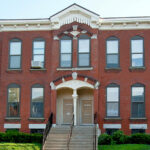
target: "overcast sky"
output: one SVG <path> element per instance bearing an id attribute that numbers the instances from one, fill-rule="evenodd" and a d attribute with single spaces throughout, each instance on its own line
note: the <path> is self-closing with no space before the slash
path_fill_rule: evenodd
<path id="1" fill-rule="evenodd" d="M 102 17 L 125 17 L 130 16 L 150 16 L 150 0 L 0 0 L 0 19 L 9 19 L 38 18 L 48 18 L 52 15 L 65 8 L 74 3 L 76 3 L 88 9 L 97 13 Z"/>

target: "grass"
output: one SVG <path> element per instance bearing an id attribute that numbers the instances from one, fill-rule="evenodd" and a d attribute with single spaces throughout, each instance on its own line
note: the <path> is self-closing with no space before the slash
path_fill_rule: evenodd
<path id="1" fill-rule="evenodd" d="M 33 143 L 0 143 L 0 150 L 41 150 L 41 146 L 43 146 L 41 144 Z"/>
<path id="2" fill-rule="evenodd" d="M 122 144 L 120 145 L 100 145 L 98 148 L 98 150 L 150 150 L 150 145 L 138 144 Z"/>

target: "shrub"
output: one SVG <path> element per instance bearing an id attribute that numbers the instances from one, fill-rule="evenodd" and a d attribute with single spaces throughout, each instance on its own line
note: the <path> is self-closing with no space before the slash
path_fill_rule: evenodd
<path id="1" fill-rule="evenodd" d="M 150 135 L 141 133 L 137 133 L 132 135 L 131 136 L 131 143 L 134 144 L 138 144 L 136 143 L 143 144 L 149 144 L 150 143 L 149 139 L 150 141 Z"/>
<path id="2" fill-rule="evenodd" d="M 98 144 L 101 145 L 110 145 L 112 141 L 111 136 L 107 134 L 103 134 L 99 136 L 98 140 Z"/>
<path id="3" fill-rule="evenodd" d="M 117 144 L 121 144 L 125 143 L 126 136 L 122 133 L 124 132 L 119 130 L 115 132 L 112 134 L 112 140 Z"/>

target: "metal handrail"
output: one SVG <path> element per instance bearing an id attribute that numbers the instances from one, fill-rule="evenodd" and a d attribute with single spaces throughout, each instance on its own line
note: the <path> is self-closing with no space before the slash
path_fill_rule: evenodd
<path id="1" fill-rule="evenodd" d="M 98 119 L 97 121 L 98 117 L 96 112 L 94 115 L 94 126 L 93 131 L 94 129 L 93 136 L 93 150 L 96 150 L 97 146 L 97 131 L 96 133 L 97 129 L 96 131 L 97 125 Z"/>
<path id="2" fill-rule="evenodd" d="M 47 123 L 46 126 L 46 127 L 43 134 L 43 146 L 44 146 L 46 139 L 49 133 L 53 123 L 53 113 L 51 113 Z"/>
<path id="3" fill-rule="evenodd" d="M 70 126 L 70 131 L 68 135 L 67 146 L 67 150 L 69 150 L 70 141 L 71 141 L 72 134 L 74 123 L 74 113 L 72 117 L 72 122 Z"/>

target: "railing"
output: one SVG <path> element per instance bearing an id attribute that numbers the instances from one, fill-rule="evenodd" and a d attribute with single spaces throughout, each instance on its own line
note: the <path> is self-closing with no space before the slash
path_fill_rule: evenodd
<path id="1" fill-rule="evenodd" d="M 73 113 L 72 121 L 70 127 L 70 131 L 68 136 L 67 145 L 67 150 L 69 150 L 70 141 L 71 141 L 72 134 L 74 123 L 74 115 Z"/>
<path id="2" fill-rule="evenodd" d="M 53 123 L 53 113 L 51 113 L 47 123 L 46 126 L 46 127 L 43 134 L 43 146 L 44 146 L 46 139 L 49 133 Z"/>
<path id="3" fill-rule="evenodd" d="M 96 112 L 94 115 L 94 126 L 93 131 L 94 129 L 93 134 L 93 150 L 96 150 L 97 148 L 97 128 L 98 116 Z"/>

